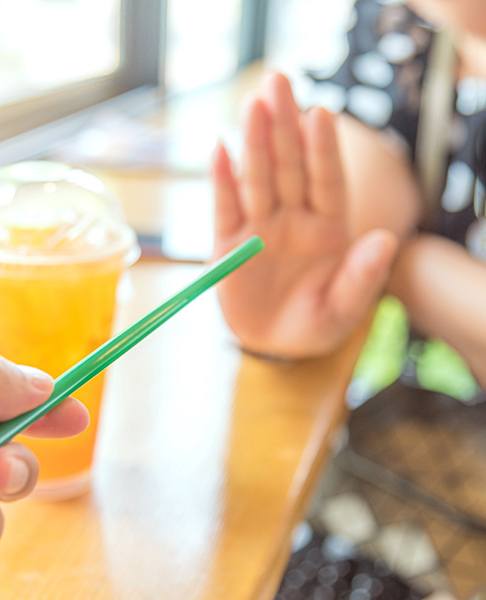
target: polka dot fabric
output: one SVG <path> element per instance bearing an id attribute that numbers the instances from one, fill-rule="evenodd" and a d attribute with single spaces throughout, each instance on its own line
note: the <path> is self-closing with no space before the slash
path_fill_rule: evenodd
<path id="1" fill-rule="evenodd" d="M 412 162 L 415 162 L 423 84 L 435 35 L 433 27 L 414 13 L 400 0 L 357 0 L 352 12 L 348 34 L 349 55 L 332 77 L 321 78 L 318 71 L 308 72 L 316 84 L 332 91 L 333 98 L 340 98 L 334 109 L 343 110 L 369 126 L 389 132 L 404 142 Z M 464 245 L 477 257 L 486 259 L 486 219 L 477 219 L 473 208 L 484 206 L 486 178 L 486 79 L 466 78 L 457 83 L 450 133 L 448 161 L 439 210 L 437 232 Z"/>

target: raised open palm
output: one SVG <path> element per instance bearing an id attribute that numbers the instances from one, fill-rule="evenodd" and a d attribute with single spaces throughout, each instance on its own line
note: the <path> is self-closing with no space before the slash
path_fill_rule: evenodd
<path id="1" fill-rule="evenodd" d="M 346 188 L 333 116 L 322 109 L 315 108 L 300 116 L 287 79 L 277 73 L 269 78 L 262 98 L 254 98 L 248 107 L 244 132 L 244 148 L 240 176 L 235 175 L 228 154 L 222 145 L 217 150 L 212 171 L 216 197 L 216 257 L 254 233 L 264 238 L 266 248 L 260 255 L 224 281 L 220 287 L 220 298 L 225 317 L 244 347 L 254 351 L 291 357 L 313 356 L 331 351 L 344 340 L 364 317 L 383 286 L 396 250 L 396 240 L 390 232 L 375 230 L 354 241 L 350 239 L 347 218 Z"/>

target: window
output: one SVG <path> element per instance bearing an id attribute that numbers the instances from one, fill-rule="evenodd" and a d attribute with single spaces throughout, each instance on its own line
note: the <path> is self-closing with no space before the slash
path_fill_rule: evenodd
<path id="1" fill-rule="evenodd" d="M 144 84 L 155 85 L 159 83 L 165 0 L 14 0 L 3 10 L 0 25 L 0 139 L 5 139 L 60 118 Z"/>
<path id="2" fill-rule="evenodd" d="M 344 33 L 349 23 L 353 0 L 270 0 L 269 19 L 273 25 L 269 30 L 267 46 L 267 58 L 272 67 L 281 69 L 287 72 L 308 68 L 328 70 L 332 71 L 345 57 L 347 49 Z"/>
<path id="3" fill-rule="evenodd" d="M 5 17 L 0 20 L 0 103 L 13 102 L 79 81 L 110 74 L 116 71 L 120 65 L 120 0 L 16 0 L 11 2 Z"/>
<path id="4" fill-rule="evenodd" d="M 181 92 L 226 79 L 236 71 L 239 63 L 239 46 L 242 0 L 203 0 L 171 0 L 168 5 L 166 81 L 166 89 L 170 92 Z"/>

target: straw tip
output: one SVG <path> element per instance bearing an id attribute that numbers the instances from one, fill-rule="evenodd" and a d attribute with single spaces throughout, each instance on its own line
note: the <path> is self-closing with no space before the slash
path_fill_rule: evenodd
<path id="1" fill-rule="evenodd" d="M 254 235 L 248 239 L 248 243 L 250 244 L 254 247 L 256 251 L 260 251 L 264 249 L 265 248 L 265 244 L 263 240 L 260 236 L 256 235 Z"/>

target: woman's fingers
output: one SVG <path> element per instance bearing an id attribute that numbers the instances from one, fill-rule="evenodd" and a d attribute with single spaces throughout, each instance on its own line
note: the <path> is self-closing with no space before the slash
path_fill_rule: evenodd
<path id="1" fill-rule="evenodd" d="M 225 147 L 220 143 L 217 147 L 214 155 L 212 172 L 213 176 L 213 184 L 215 196 L 215 219 L 216 235 L 221 236 L 229 236 L 233 234 L 240 228 L 243 223 L 243 216 L 240 205 L 238 193 L 238 186 L 233 171 L 232 164 Z"/>
<path id="2" fill-rule="evenodd" d="M 291 207 L 301 206 L 305 198 L 305 177 L 303 147 L 299 121 L 299 110 L 294 100 L 290 84 L 287 78 L 279 72 L 268 77 L 265 87 L 265 100 L 271 115 L 272 122 L 271 133 L 272 150 L 275 173 L 275 182 L 276 194 L 280 203 L 284 206 Z"/>
<path id="3" fill-rule="evenodd" d="M 38 476 L 38 464 L 34 455 L 27 449 L 19 444 L 14 443 L 0 448 L 0 501 L 11 501 L 16 500 L 30 493 L 34 487 Z"/>
<path id="4" fill-rule="evenodd" d="M 68 437 L 76 435 L 85 430 L 89 424 L 89 414 L 85 406 L 78 401 L 72 398 L 67 398 L 58 406 L 27 429 L 25 434 L 34 437 L 47 437 L 51 438 Z"/>
<path id="5" fill-rule="evenodd" d="M 253 99 L 249 104 L 247 109 L 244 128 L 244 146 L 242 159 L 241 180 L 241 198 L 244 214 L 251 220 L 260 220 L 270 216 L 275 206 L 275 197 L 274 178 L 270 142 L 270 131 L 271 119 L 265 104 L 259 99 Z"/>
<path id="6" fill-rule="evenodd" d="M 303 117 L 308 181 L 308 199 L 312 209 L 329 219 L 338 220 L 346 218 L 346 199 L 345 178 L 339 150 L 337 135 L 333 115 L 322 108 L 313 108 Z"/>
<path id="7" fill-rule="evenodd" d="M 51 393 L 53 388 L 53 379 L 43 372 L 31 367 L 19 366 L 5 359 L 0 357 L 0 421 L 4 421 L 18 415 L 31 409 L 45 401 Z"/>

